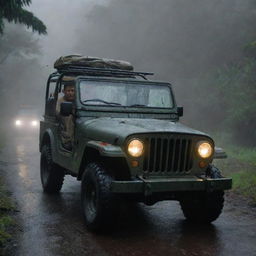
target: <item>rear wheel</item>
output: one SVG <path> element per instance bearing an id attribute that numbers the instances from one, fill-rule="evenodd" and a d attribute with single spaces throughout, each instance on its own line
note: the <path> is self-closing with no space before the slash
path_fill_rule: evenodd
<path id="1" fill-rule="evenodd" d="M 108 175 L 104 167 L 97 163 L 90 163 L 86 168 L 82 178 L 81 191 L 81 199 L 84 216 L 86 224 L 89 230 L 96 231 L 104 229 L 102 228 L 107 228 L 111 227 L 114 221 L 117 214 L 117 201 L 115 195 L 110 191 L 110 187 L 112 179 L 112 177 Z"/>
<path id="2" fill-rule="evenodd" d="M 45 192 L 50 193 L 56 193 L 60 191 L 62 187 L 64 179 L 64 175 L 65 175 L 63 168 L 53 162 L 51 153 L 51 149 L 50 145 L 47 144 L 43 146 L 41 153 L 40 169 L 41 179 L 42 186 Z"/>

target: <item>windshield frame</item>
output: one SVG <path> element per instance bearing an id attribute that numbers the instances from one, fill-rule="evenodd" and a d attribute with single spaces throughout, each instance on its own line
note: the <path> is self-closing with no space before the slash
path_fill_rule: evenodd
<path id="1" fill-rule="evenodd" d="M 82 109 L 91 109 L 89 110 L 101 109 L 102 111 L 106 111 L 115 109 L 119 112 L 118 110 L 131 112 L 129 111 L 140 112 L 164 112 L 168 113 L 173 112 L 171 113 L 176 112 L 177 107 L 172 88 L 171 84 L 170 84 L 166 82 L 162 82 L 147 80 L 143 80 L 119 78 L 95 77 L 84 77 L 80 76 L 82 77 L 77 77 L 77 99 L 79 103 L 80 106 L 82 106 Z M 85 82 L 84 81 L 98 82 L 119 83 L 126 83 L 140 85 L 146 85 L 163 86 L 168 87 L 168 88 L 170 92 L 170 99 L 172 104 L 172 108 L 156 107 L 155 105 L 154 107 L 150 106 L 125 106 L 121 105 L 95 104 L 84 104 L 84 103 L 81 98 L 81 82 Z"/>

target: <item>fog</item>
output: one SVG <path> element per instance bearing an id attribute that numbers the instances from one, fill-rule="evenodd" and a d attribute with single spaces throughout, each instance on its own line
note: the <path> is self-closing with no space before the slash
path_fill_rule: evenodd
<path id="1" fill-rule="evenodd" d="M 184 106 L 185 115 L 183 121 L 198 127 L 199 118 L 208 116 L 207 109 L 202 109 L 198 101 L 203 89 L 195 86 L 206 73 L 230 63 L 235 62 L 243 55 L 243 46 L 252 40 L 255 34 L 253 23 L 255 16 L 255 11 L 252 7 L 255 1 L 249 0 L 196 0 L 192 1 L 182 0 L 161 0 L 157 1 L 149 0 L 103 0 L 71 1 L 65 0 L 51 1 L 33 0 L 29 9 L 44 22 L 49 33 L 45 36 L 31 35 L 31 32 L 19 25 L 11 25 L 13 30 L 22 31 L 27 35 L 28 42 L 20 42 L 21 47 L 29 43 L 34 51 L 23 50 L 22 57 L 9 57 L 1 67 L 7 69 L 11 63 L 13 72 L 21 76 L 0 77 L 4 84 L 12 83 L 25 90 L 29 90 L 30 99 L 36 98 L 42 108 L 46 80 L 49 73 L 53 71 L 53 63 L 59 56 L 77 53 L 92 56 L 128 60 L 135 66 L 135 70 L 155 72 L 154 79 L 172 82 L 179 106 Z M 25 59 L 29 62 L 28 66 L 34 68 L 26 70 L 23 64 L 18 65 L 17 58 L 21 61 Z M 220 113 L 210 117 L 214 119 L 222 118 Z M 27 100 L 26 96 L 18 102 L 27 101 Z M 6 34 L 10 26 L 6 26 Z M 15 32 L 16 38 L 21 37 Z"/>
<path id="2" fill-rule="evenodd" d="M 52 71 L 54 61 L 60 56 L 78 53 L 77 44 L 82 46 L 83 42 L 78 43 L 78 33 L 82 31 L 86 32 L 87 28 L 86 27 L 87 22 L 86 17 L 91 11 L 95 5 L 103 6 L 107 4 L 108 0 L 85 0 L 87 1 L 79 0 L 73 1 L 72 3 L 68 0 L 58 0 L 54 1 L 48 0 L 44 1 L 40 0 L 33 0 L 30 10 L 38 17 L 44 22 L 47 27 L 48 36 L 41 36 L 33 35 L 40 38 L 40 44 L 43 49 L 43 53 L 41 61 L 44 65 L 49 66 L 49 71 Z"/>
<path id="3" fill-rule="evenodd" d="M 86 17 L 87 27 L 86 31 L 78 28 L 78 41 L 76 45 L 77 51 L 87 54 L 128 60 L 135 65 L 136 69 L 155 72 L 155 79 L 166 80 L 173 84 L 178 104 L 184 106 L 185 114 L 183 121 L 196 126 L 201 120 L 209 117 L 217 121 L 222 118 L 222 113 L 208 112 L 198 99 L 200 97 L 207 97 L 207 91 L 202 96 L 202 87 L 198 88 L 197 83 L 202 83 L 200 79 L 208 72 L 231 62 L 236 62 L 241 56 L 243 46 L 252 39 L 255 34 L 251 25 L 256 13 L 250 9 L 252 1 L 224 0 L 198 0 L 189 2 L 184 0 L 163 0 L 159 1 L 147 0 L 136 1 L 112 0 L 108 6 L 95 6 Z"/>
<path id="4" fill-rule="evenodd" d="M 10 24 L 6 22 L 4 33 L 0 39 L 0 67 L 1 71 L 0 80 L 1 85 L 0 90 L 2 96 L 0 104 L 1 108 L 5 110 L 3 114 L 7 119 L 14 117 L 20 108 L 26 105 L 38 108 L 43 116 L 45 88 L 48 75 L 54 71 L 53 66 L 54 61 L 60 56 L 70 54 L 76 52 L 75 45 L 77 42 L 76 31 L 79 26 L 82 29 L 85 15 L 91 10 L 93 3 L 105 4 L 106 0 L 90 1 L 77 1 L 70 6 L 70 1 L 59 0 L 53 2 L 49 0 L 44 1 L 36 0 L 27 9 L 31 11 L 47 25 L 47 36 L 42 36 L 37 34 L 28 29 L 24 26 L 19 24 Z"/>

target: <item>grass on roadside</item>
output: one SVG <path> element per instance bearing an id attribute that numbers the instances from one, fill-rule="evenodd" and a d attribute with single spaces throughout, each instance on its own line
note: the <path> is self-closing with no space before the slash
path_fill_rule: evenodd
<path id="1" fill-rule="evenodd" d="M 247 163 L 254 166 L 256 169 L 256 148 L 250 148 L 240 147 L 232 145 L 233 146 L 229 145 L 227 148 L 228 154 L 231 158 L 234 158 L 242 162 Z"/>
<path id="2" fill-rule="evenodd" d="M 12 237 L 10 233 L 11 228 L 15 225 L 14 219 L 12 218 L 12 214 L 15 209 L 15 207 L 11 198 L 10 194 L 5 187 L 3 179 L 2 179 L 0 175 L 0 255 L 3 255 L 4 246 L 5 246 L 7 241 Z M 6 137 L 2 136 L 0 140 L 0 154 L 2 149 L 4 146 Z M 5 134 L 2 127 L 0 127 L 0 132 L 1 134 Z"/>
<path id="3" fill-rule="evenodd" d="M 225 136 L 219 137 L 221 136 L 216 136 L 215 140 L 217 145 L 223 147 L 228 156 L 228 159 L 219 160 L 215 160 L 216 165 L 222 170 L 224 175 L 232 177 L 233 181 L 233 190 L 249 198 L 252 204 L 256 206 L 256 148 L 243 147 L 236 145 L 234 145 L 228 137 L 224 135 Z"/>
<path id="4" fill-rule="evenodd" d="M 255 172 L 254 172 L 248 171 L 250 172 L 241 172 L 232 174 L 233 182 L 233 186 L 235 190 L 236 190 L 245 196 L 251 199 L 253 204 L 256 205 L 256 176 Z"/>
<path id="5" fill-rule="evenodd" d="M 226 148 L 230 159 L 229 162 L 236 163 L 232 170 L 230 174 L 233 179 L 233 189 L 238 192 L 250 199 L 253 204 L 256 205 L 256 148 L 247 148 L 235 146 L 230 146 Z"/>
<path id="6" fill-rule="evenodd" d="M 8 232 L 9 228 L 14 224 L 14 222 L 10 215 L 10 212 L 14 210 L 14 206 L 9 195 L 4 186 L 3 183 L 2 179 L 0 177 L 0 247 L 2 247 L 4 245 L 7 240 L 11 238 L 11 236 Z"/>

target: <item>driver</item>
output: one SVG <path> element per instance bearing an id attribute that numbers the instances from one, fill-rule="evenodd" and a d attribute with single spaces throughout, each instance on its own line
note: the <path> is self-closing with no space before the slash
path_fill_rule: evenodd
<path id="1" fill-rule="evenodd" d="M 58 120 L 59 118 L 60 126 L 60 134 L 62 146 L 65 150 L 71 151 L 73 146 L 74 138 L 74 119 L 73 114 L 72 114 L 68 116 L 62 116 L 60 113 L 60 106 L 62 102 L 74 102 L 75 98 L 75 86 L 74 79 L 71 77 L 64 77 L 63 79 L 64 83 L 64 87 L 62 91 L 64 95 L 58 99 L 56 106 L 56 113 Z"/>

